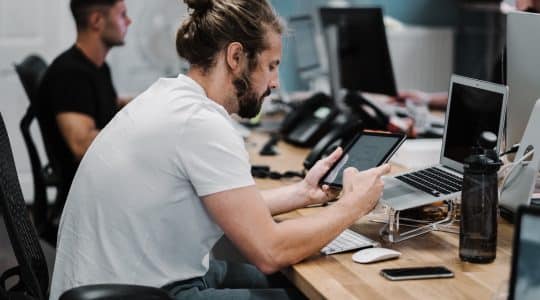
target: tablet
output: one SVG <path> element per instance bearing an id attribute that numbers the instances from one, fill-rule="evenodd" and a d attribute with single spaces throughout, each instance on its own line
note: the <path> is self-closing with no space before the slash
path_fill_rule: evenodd
<path id="1" fill-rule="evenodd" d="M 354 167 L 361 171 L 369 169 L 381 165 L 389 160 L 406 138 L 406 134 L 399 134 L 375 132 L 362 132 L 355 137 L 345 148 L 342 156 L 330 170 L 322 177 L 321 184 L 327 184 L 333 187 L 342 188 L 343 172 L 347 167 Z"/>

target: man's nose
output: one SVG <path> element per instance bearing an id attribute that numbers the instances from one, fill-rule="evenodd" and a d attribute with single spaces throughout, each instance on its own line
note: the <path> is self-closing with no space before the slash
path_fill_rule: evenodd
<path id="1" fill-rule="evenodd" d="M 280 87 L 280 85 L 279 78 L 276 78 L 274 79 L 270 82 L 269 87 L 271 89 L 276 89 Z"/>

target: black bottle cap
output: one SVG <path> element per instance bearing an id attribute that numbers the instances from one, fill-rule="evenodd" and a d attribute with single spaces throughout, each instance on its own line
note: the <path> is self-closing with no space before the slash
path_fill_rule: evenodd
<path id="1" fill-rule="evenodd" d="M 496 135 L 488 131 L 483 131 L 478 141 L 479 147 L 473 147 L 471 153 L 472 154 L 465 158 L 465 171 L 473 173 L 490 173 L 497 172 L 500 167 L 502 163 L 495 151 L 493 150 L 497 143 L 497 139 Z"/>
<path id="2" fill-rule="evenodd" d="M 481 135 L 479 141 L 480 146 L 484 149 L 494 149 L 497 143 L 497 136 L 493 133 L 488 131 L 484 131 Z"/>

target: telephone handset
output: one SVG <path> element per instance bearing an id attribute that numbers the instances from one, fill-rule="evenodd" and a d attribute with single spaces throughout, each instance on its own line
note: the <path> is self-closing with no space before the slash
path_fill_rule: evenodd
<path id="1" fill-rule="evenodd" d="M 287 116 L 283 122 L 280 130 L 284 140 L 297 146 L 308 147 L 315 145 L 310 153 L 306 158 L 304 162 L 304 167 L 309 170 L 316 162 L 316 161 L 329 154 L 339 146 L 345 147 L 356 135 L 364 129 L 382 130 L 386 130 L 390 119 L 382 111 L 368 100 L 357 94 L 350 93 L 346 95 L 345 102 L 351 109 L 351 113 L 348 117 L 346 122 L 339 124 L 333 124 L 340 111 L 334 106 L 331 98 L 325 94 L 319 93 L 307 99 L 291 112 Z"/>
<path id="2" fill-rule="evenodd" d="M 303 147 L 308 147 L 312 146 L 330 130 L 332 121 L 339 114 L 339 110 L 334 106 L 331 98 L 325 94 L 317 93 L 303 102 L 298 107 L 288 114 L 283 122 L 280 130 L 284 140 L 292 144 Z"/>
<path id="3" fill-rule="evenodd" d="M 380 130 L 387 130 L 390 118 L 376 106 L 368 100 L 362 96 L 358 94 L 352 93 L 348 93 L 345 97 L 345 102 L 351 109 L 352 113 L 356 115 L 363 123 L 365 129 Z"/>
<path id="4" fill-rule="evenodd" d="M 348 116 L 348 120 L 343 124 L 337 125 L 315 145 L 304 161 L 304 168 L 309 169 L 320 159 L 328 155 L 339 146 L 346 147 L 355 136 L 364 129 L 381 130 L 387 130 L 389 122 L 389 117 L 382 112 L 381 110 L 368 100 L 357 94 L 350 93 L 345 96 L 345 103 L 351 108 L 351 115 Z"/>
<path id="5" fill-rule="evenodd" d="M 352 121 L 349 121 L 341 125 L 337 125 L 325 136 L 316 144 L 303 162 L 305 169 L 309 170 L 318 160 L 327 156 L 339 146 L 345 148 L 359 132 L 362 132 L 363 128 L 363 122 L 359 120 Z"/>

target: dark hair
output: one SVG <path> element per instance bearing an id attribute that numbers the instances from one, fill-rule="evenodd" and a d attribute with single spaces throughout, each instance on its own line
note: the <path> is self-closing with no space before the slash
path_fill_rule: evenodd
<path id="1" fill-rule="evenodd" d="M 251 63 L 257 55 L 270 46 L 265 42 L 266 34 L 270 29 L 280 34 L 284 31 L 284 24 L 266 0 L 184 0 L 191 12 L 187 20 L 182 24 L 177 33 L 176 40 L 177 53 L 191 64 L 207 70 L 214 65 L 216 54 L 226 47 L 231 42 L 240 42 L 246 51 Z"/>
<path id="2" fill-rule="evenodd" d="M 71 0 L 70 4 L 70 8 L 76 24 L 77 30 L 85 29 L 88 25 L 88 17 L 94 10 L 105 7 L 110 7 L 114 5 L 119 1 L 124 1 L 122 0 Z"/>

